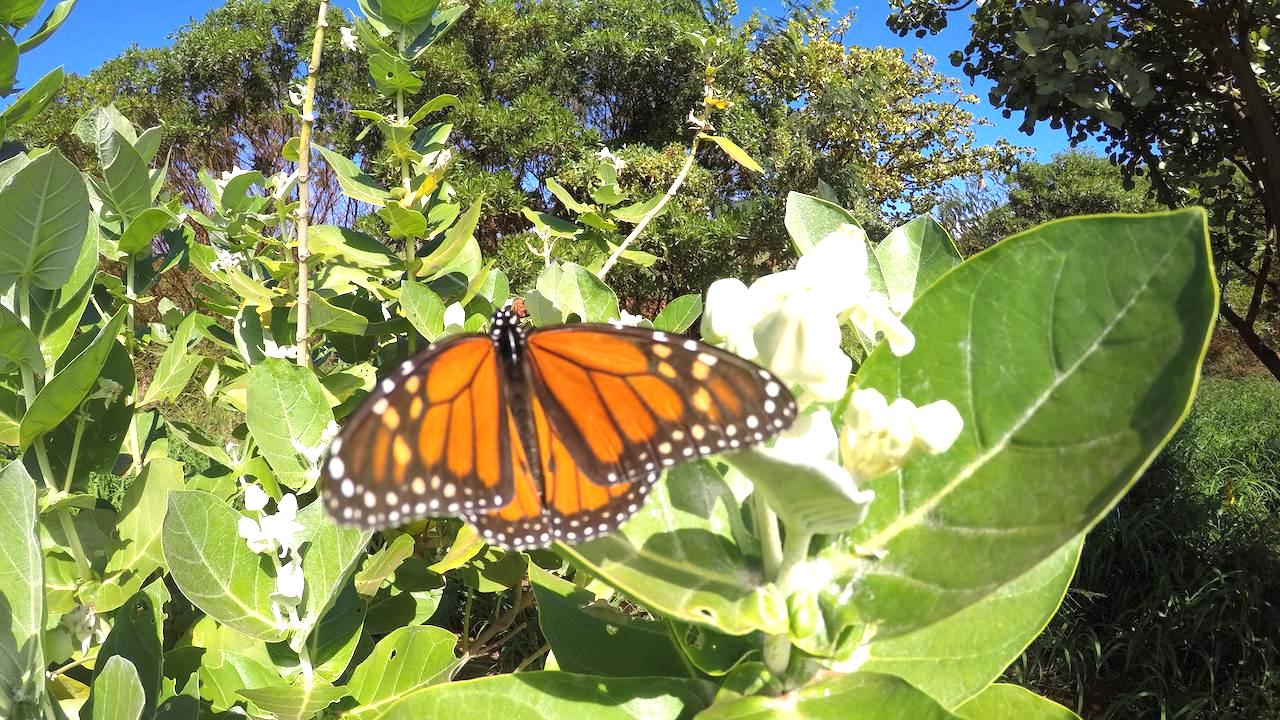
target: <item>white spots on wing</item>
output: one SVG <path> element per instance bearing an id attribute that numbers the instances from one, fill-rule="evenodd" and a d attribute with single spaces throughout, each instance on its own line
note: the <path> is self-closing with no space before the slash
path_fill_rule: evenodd
<path id="1" fill-rule="evenodd" d="M 696 340 L 688 339 L 683 344 L 683 348 L 689 351 L 696 351 L 699 346 Z"/>
<path id="2" fill-rule="evenodd" d="M 665 332 L 660 331 L 656 331 L 652 333 L 652 339 L 657 342 L 662 343 L 667 342 L 669 338 Z"/>
<path id="3" fill-rule="evenodd" d="M 341 437 L 337 437 L 332 441 L 329 452 L 333 455 L 335 455 L 341 452 L 343 441 Z"/>
<path id="4" fill-rule="evenodd" d="M 672 439 L 678 442 L 684 440 L 685 434 L 682 430 L 676 429 L 671 434 Z"/>
<path id="5" fill-rule="evenodd" d="M 745 423 L 748 428 L 754 429 L 758 427 L 759 423 L 759 419 L 754 415 L 748 415 L 745 419 Z"/>
<path id="6" fill-rule="evenodd" d="M 695 440 L 702 440 L 707 434 L 704 426 L 700 424 L 695 424 L 690 429 L 690 433 Z"/>
<path id="7" fill-rule="evenodd" d="M 341 481 L 339 489 L 342 495 L 349 498 L 353 496 L 355 492 L 355 487 L 353 482 L 349 477 Z"/>
<path id="8" fill-rule="evenodd" d="M 400 372 L 404 375 L 408 375 L 413 372 L 415 368 L 415 364 L 410 360 L 405 360 L 400 366 Z"/>
<path id="9" fill-rule="evenodd" d="M 389 393 L 393 391 L 396 387 L 396 382 L 391 378 L 389 377 L 382 380 L 380 384 L 381 390 L 385 393 Z"/>
<path id="10" fill-rule="evenodd" d="M 728 425 L 724 430 L 725 434 L 731 437 L 737 434 L 738 430 L 737 425 Z"/>
<path id="11" fill-rule="evenodd" d="M 399 500 L 397 493 L 393 490 L 387 492 L 385 498 L 387 505 L 394 506 Z"/>
<path id="12" fill-rule="evenodd" d="M 375 506 L 377 499 L 376 495 L 371 491 L 365 491 L 363 498 L 365 506 L 371 508 Z"/>
<path id="13" fill-rule="evenodd" d="M 411 490 L 416 495 L 421 495 L 425 494 L 427 488 L 425 479 L 421 476 L 416 476 L 411 483 Z"/>
<path id="14" fill-rule="evenodd" d="M 700 352 L 697 357 L 697 361 L 708 366 L 713 366 L 718 362 L 718 358 L 706 352 Z"/>
<path id="15" fill-rule="evenodd" d="M 345 475 L 345 466 L 343 461 L 338 457 L 331 457 L 328 464 L 328 469 L 331 476 L 340 478 Z"/>
<path id="16" fill-rule="evenodd" d="M 766 413 L 772 414 L 777 411 L 777 406 L 774 400 L 766 400 L 763 406 Z"/>
<path id="17" fill-rule="evenodd" d="M 770 380 L 765 386 L 765 393 L 770 397 L 777 397 L 780 392 L 780 385 L 776 381 Z"/>
<path id="18" fill-rule="evenodd" d="M 371 412 L 377 415 L 382 415 L 389 406 L 389 403 L 385 397 L 379 397 L 370 408 Z"/>
<path id="19" fill-rule="evenodd" d="M 664 442 L 658 445 L 658 451 L 661 455 L 665 456 L 669 455 L 672 451 L 672 446 L 670 442 Z"/>

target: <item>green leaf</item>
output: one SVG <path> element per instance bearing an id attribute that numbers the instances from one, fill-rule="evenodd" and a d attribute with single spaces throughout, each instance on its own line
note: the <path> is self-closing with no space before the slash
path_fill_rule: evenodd
<path id="1" fill-rule="evenodd" d="M 45 614 L 45 583 L 42 556 L 37 530 L 36 487 L 20 460 L 12 460 L 0 470 L 0 538 L 4 538 L 5 552 L 0 554 L 0 614 L 5 620 L 5 632 L 0 633 L 0 702 L 9 707 L 17 706 L 20 699 L 42 697 L 45 663 L 41 643 Z"/>
<path id="2" fill-rule="evenodd" d="M 703 706 L 703 685 L 696 681 L 667 678 L 611 678 L 551 671 L 540 671 L 487 677 L 475 680 L 434 685 L 417 691 L 394 705 L 383 717 L 390 720 L 448 717 L 454 720 L 479 720 L 499 717 L 505 720 L 561 720 L 565 718 L 589 718 L 593 720 L 672 720 L 690 716 Z"/>
<path id="3" fill-rule="evenodd" d="M 111 702 L 110 695 L 98 696 L 98 680 L 111 665 L 111 659 L 119 657 L 127 660 L 134 668 L 139 688 L 144 695 L 143 710 L 148 717 L 153 716 L 157 706 L 163 674 L 162 665 L 161 630 L 163 623 L 163 614 L 156 602 L 146 591 L 136 592 L 116 613 L 112 629 L 98 652 L 93 686 L 95 690 L 88 701 L 94 706 L 94 717 L 99 717 L 97 706 L 104 702 Z"/>
<path id="4" fill-rule="evenodd" d="M 144 395 L 142 406 L 179 397 L 196 370 L 206 358 L 191 351 L 202 338 L 202 326 L 209 324 L 211 320 L 197 313 L 191 313 L 181 322 L 175 332 L 169 346 L 164 352 Z"/>
<path id="5" fill-rule="evenodd" d="M 264 175 L 259 171 L 237 171 L 227 181 L 220 198 L 220 205 L 223 210 L 233 212 L 249 208 L 257 196 L 250 192 L 254 186 L 265 188 L 268 184 Z"/>
<path id="6" fill-rule="evenodd" d="M 401 288 L 400 303 L 403 314 L 420 334 L 430 342 L 434 342 L 444 330 L 443 320 L 445 305 L 436 294 L 424 285 L 406 277 Z"/>
<path id="7" fill-rule="evenodd" d="M 406 208 L 398 204 L 392 204 L 378 210 L 377 214 L 389 223 L 389 235 L 394 239 L 420 238 L 425 235 L 427 228 L 427 222 L 425 216 L 419 211 Z"/>
<path id="8" fill-rule="evenodd" d="M 99 257 L 99 233 L 97 223 L 90 221 L 88 233 L 70 277 L 59 290 L 31 289 L 31 328 L 40 340 L 46 366 L 53 364 L 65 351 L 84 316 L 94 284 Z"/>
<path id="9" fill-rule="evenodd" d="M 66 484 L 68 476 L 73 489 L 87 488 L 89 474 L 109 463 L 114 466 L 135 411 L 134 404 L 135 376 L 133 363 L 126 348 L 118 342 L 113 345 L 90 398 L 83 402 L 68 420 L 64 421 L 46 435 L 44 441 L 53 476 Z M 93 341 L 93 335 L 83 334 L 73 339 L 67 357 L 73 356 Z M 95 391 L 100 388 L 105 390 L 108 382 L 116 383 L 121 387 L 113 396 Z"/>
<path id="10" fill-rule="evenodd" d="M 406 52 L 412 61 L 420 60 L 426 49 L 453 26 L 467 9 L 466 5 L 458 4 L 435 13 L 432 17 L 430 26 L 409 43 Z"/>
<path id="11" fill-rule="evenodd" d="M 719 474 L 703 461 L 674 466 L 651 492 L 642 509 L 613 534 L 573 546 L 556 546 L 559 551 L 654 612 L 688 622 L 706 624 L 728 634 L 743 635 L 759 629 L 776 635 L 787 632 L 789 622 L 784 598 L 774 586 L 765 584 L 759 567 L 747 560 L 734 539 L 733 524 L 739 522 L 740 504 Z"/>
<path id="12" fill-rule="evenodd" d="M 650 212 L 662 202 L 664 195 L 658 194 L 649 199 L 618 208 L 609 209 L 609 216 L 616 220 L 633 224 L 637 224 Z"/>
<path id="13" fill-rule="evenodd" d="M 1080 716 L 1058 704 L 1015 685 L 1003 684 L 993 684 L 978 695 L 958 708 L 955 713 L 964 720 L 1080 720 Z"/>
<path id="14" fill-rule="evenodd" d="M 26 368 L 36 376 L 44 377 L 46 365 L 39 341 L 18 316 L 0 304 L 0 373 L 7 373 L 20 366 Z"/>
<path id="15" fill-rule="evenodd" d="M 431 113 L 449 107 L 460 107 L 460 100 L 456 95 L 448 94 L 441 94 L 421 106 L 409 119 L 407 125 L 416 125 Z"/>
<path id="16" fill-rule="evenodd" d="M 90 208 L 88 192 L 78 170 L 56 150 L 39 156 L 18 170 L 0 190 L 0 218 L 6 218 L 0 225 L 0 287 L 9 287 L 19 280 L 27 280 L 35 287 L 52 290 L 61 288 L 71 276 L 88 229 Z"/>
<path id="17" fill-rule="evenodd" d="M 307 639 L 309 654 L 317 677 L 329 682 L 334 682 L 344 675 L 362 639 L 364 623 L 368 609 L 367 601 L 357 594 L 349 582 Z"/>
<path id="18" fill-rule="evenodd" d="M 161 535 L 169 494 L 183 486 L 183 464 L 167 458 L 153 458 L 126 491 L 117 520 L 117 531 L 122 542 L 112 555 L 106 567 L 106 578 L 94 596 L 97 612 L 106 612 L 121 606 L 127 598 L 139 589 L 152 571 L 164 564 Z"/>
<path id="19" fill-rule="evenodd" d="M 782 520 L 786 527 L 803 528 L 812 533 L 836 534 L 846 531 L 860 523 L 867 513 L 868 498 L 854 483 L 846 470 L 837 463 L 813 457 L 807 465 L 801 465 L 791 458 L 762 448 L 746 450 L 729 456 L 726 461 L 751 479 L 753 487 L 766 498 L 769 505 Z M 800 422 L 808 422 L 808 417 L 801 417 Z"/>
<path id="20" fill-rule="evenodd" d="M 107 194 L 106 199 L 123 219 L 131 220 L 150 207 L 153 198 L 150 172 L 142 157 L 126 138 L 114 130 L 112 140 L 101 149 L 104 181 Z"/>
<path id="21" fill-rule="evenodd" d="M 1218 305 L 1203 211 L 1187 210 L 1149 216 L 1099 216 L 1056 221 L 1004 241 L 947 274 L 920 298 L 903 320 L 918 339 L 914 353 L 898 359 L 882 346 L 861 366 L 857 384 L 920 402 L 950 400 L 965 420 L 964 432 L 948 452 L 916 459 L 903 470 L 869 483 L 877 494 L 869 515 L 852 540 L 883 559 L 854 561 L 863 571 L 853 602 L 860 617 L 878 625 L 877 637 L 883 639 L 929 625 L 980 600 L 1033 567 L 1097 521 L 1121 497 L 1185 417 Z"/>
<path id="22" fill-rule="evenodd" d="M 375 179 L 365 173 L 350 159 L 334 151 L 319 145 L 313 145 L 334 171 L 340 186 L 349 197 L 381 208 L 391 201 L 391 196 L 386 190 L 380 187 Z"/>
<path id="23" fill-rule="evenodd" d="M 688 670 L 664 622 L 633 618 L 614 607 L 597 602 L 593 594 L 534 565 L 529 566 L 529 575 L 537 600 L 539 624 L 561 670 L 615 677 L 663 676 L 684 677 Z"/>
<path id="24" fill-rule="evenodd" d="M 430 26 L 432 16 L 438 5 L 438 0 L 377 0 L 375 6 L 378 13 L 378 19 L 394 32 L 403 34 L 407 38 L 412 38 Z"/>
<path id="25" fill-rule="evenodd" d="M 700 133 L 699 138 L 712 141 L 728 154 L 734 161 L 751 171 L 758 173 L 764 173 L 763 168 L 744 150 L 729 138 L 721 136 L 713 136 Z"/>
<path id="26" fill-rule="evenodd" d="M 304 633 L 317 623 L 333 603 L 360 559 L 364 557 L 364 549 L 372 533 L 355 527 L 338 525 L 325 511 L 321 502 L 313 502 L 297 514 L 297 519 L 304 527 L 305 549 L 302 554 L 302 566 L 304 578 L 304 594 L 299 609 Z"/>
<path id="27" fill-rule="evenodd" d="M 905 720 L 956 720 L 956 717 L 931 698 L 899 678 L 875 673 L 860 672 L 852 674 L 835 676 L 776 697 L 757 695 L 719 702 L 698 716 L 699 720 L 766 720 L 792 718 L 803 718 L 807 720 L 884 720 L 888 718 L 901 718 Z"/>
<path id="28" fill-rule="evenodd" d="M 61 65 L 48 73 L 30 87 L 0 114 L 0 127 L 15 128 L 32 120 L 53 100 L 62 86 L 65 75 L 63 69 Z"/>
<path id="29" fill-rule="evenodd" d="M 351 229 L 330 225 L 318 225 L 310 228 L 308 238 L 309 248 L 313 255 L 322 255 L 326 259 L 333 259 L 345 264 L 368 271 L 383 271 L 403 267 L 403 262 L 397 255 L 375 238 Z"/>
<path id="30" fill-rule="evenodd" d="M 553 237 L 575 237 L 583 230 L 576 224 L 553 215 L 533 210 L 526 207 L 521 209 L 521 213 L 537 228 L 543 228 Z"/>
<path id="31" fill-rule="evenodd" d="M 414 536 L 403 533 L 368 558 L 354 577 L 355 590 L 362 596 L 372 597 L 386 580 L 394 573 L 401 563 L 413 554 L 415 545 Z"/>
<path id="32" fill-rule="evenodd" d="M 998 589 L 985 599 L 944 620 L 906 635 L 881 641 L 873 639 L 866 649 L 868 659 L 859 669 L 898 675 L 948 707 L 955 707 L 982 690 L 1001 675 L 1004 671 L 1042 631 L 1057 610 L 1075 572 L 1084 538 L 1079 536 L 1024 575 Z"/>
<path id="33" fill-rule="evenodd" d="M 835 204 L 819 198 L 791 191 L 787 198 L 784 224 L 799 254 L 805 254 L 826 237 L 845 224 L 860 227 L 855 219 L 847 211 Z"/>
<path id="34" fill-rule="evenodd" d="M 310 308 L 309 322 L 311 330 L 360 336 L 364 336 L 369 323 L 368 319 L 360 314 L 334 304 L 318 293 L 310 296 Z M 289 320 L 296 322 L 297 313 L 296 307 L 289 312 Z M 338 302 L 343 298 L 333 298 Z"/>
<path id="35" fill-rule="evenodd" d="M 237 694 L 249 700 L 278 720 L 307 720 L 314 717 L 334 702 L 348 695 L 346 688 L 336 687 L 325 681 L 313 679 L 310 683 L 281 687 L 277 686 L 240 690 Z"/>
<path id="36" fill-rule="evenodd" d="M 274 579 L 264 568 L 271 565 L 270 560 L 251 551 L 238 533 L 238 520 L 242 516 L 220 498 L 208 492 L 183 490 L 171 492 L 162 532 L 163 554 L 173 579 L 186 598 L 212 618 L 246 635 L 270 642 L 283 641 L 289 632 L 277 624 L 272 609 L 270 595 L 275 589 Z"/>
<path id="37" fill-rule="evenodd" d="M 398 628 L 380 640 L 369 656 L 353 672 L 346 688 L 360 704 L 347 711 L 347 717 L 357 720 L 377 720 L 384 717 L 393 705 L 413 692 L 432 685 L 447 682 L 459 663 L 453 652 L 458 638 L 448 631 L 432 626 L 413 626 Z"/>
<path id="38" fill-rule="evenodd" d="M 278 674 L 273 670 L 239 652 L 203 648 L 198 673 L 201 697 L 209 702 L 213 712 L 224 712 L 237 702 L 244 703 L 238 692 L 246 687 L 263 687 L 273 683 L 281 683 Z"/>
<path id="39" fill-rule="evenodd" d="M 0 22 L 0 97 L 5 97 L 11 93 L 16 82 L 19 57 L 19 47 L 10 32 Z"/>
<path id="40" fill-rule="evenodd" d="M 333 417 L 322 387 L 311 370 L 277 358 L 268 358 L 249 372 L 246 420 L 250 431 L 258 443 L 260 451 L 281 483 L 296 491 L 302 492 L 314 485 L 315 479 L 308 477 L 308 470 L 293 443 L 297 441 L 305 447 L 316 447 Z"/>
<path id="41" fill-rule="evenodd" d="M 416 272 L 416 276 L 431 279 L 443 273 L 474 237 L 474 232 L 478 222 L 482 208 L 482 201 L 478 198 L 463 215 L 444 233 L 444 237 L 439 246 L 421 260 Z"/>
<path id="42" fill-rule="evenodd" d="M 683 333 L 699 318 L 703 310 L 703 304 L 701 295 L 694 293 L 677 297 L 665 306 L 654 319 L 653 324 L 655 329 L 671 333 Z"/>
<path id="43" fill-rule="evenodd" d="M 97 381 L 108 358 L 116 344 L 116 339 L 126 316 L 126 308 L 121 308 L 112 319 L 106 323 L 86 349 L 60 369 L 48 383 L 39 392 L 21 421 L 21 447 L 25 449 L 38 438 L 53 429 L 73 412 L 91 391 Z"/>
<path id="44" fill-rule="evenodd" d="M 368 60 L 368 67 L 370 75 L 380 93 L 384 95 L 394 96 L 402 92 L 409 95 L 415 95 L 421 90 L 423 83 L 421 75 L 413 70 L 411 66 L 401 58 L 388 54 L 379 52 L 371 55 Z"/>
<path id="45" fill-rule="evenodd" d="M 576 316 L 580 322 L 606 322 L 620 317 L 620 311 L 616 294 L 601 280 L 584 268 L 572 262 L 549 265 L 536 279 L 536 290 L 540 299 L 534 301 L 530 310 L 534 315 L 535 324 L 540 326 L 569 320 Z M 549 303 L 548 307 L 538 305 L 539 300 Z"/>
<path id="46" fill-rule="evenodd" d="M 568 209 L 578 214 L 594 212 L 596 210 L 595 206 L 582 203 L 576 200 L 569 191 L 553 178 L 548 178 L 545 182 L 547 189 Z"/>
<path id="47" fill-rule="evenodd" d="M 946 230 L 930 215 L 921 215 L 893 231 L 875 247 L 875 255 L 879 263 L 891 303 L 896 308 L 907 308 L 918 295 L 949 270 L 960 264 L 962 257 Z"/>
<path id="48" fill-rule="evenodd" d="M 101 672 L 96 674 L 93 684 L 93 694 L 96 700 L 92 709 L 92 720 L 137 720 L 142 717 L 145 706 L 144 690 L 134 666 L 127 658 L 119 656 L 115 656 L 106 660 Z"/>

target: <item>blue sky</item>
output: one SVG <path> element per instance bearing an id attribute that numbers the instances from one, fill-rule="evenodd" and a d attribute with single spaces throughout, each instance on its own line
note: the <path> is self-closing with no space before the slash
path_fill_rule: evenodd
<path id="1" fill-rule="evenodd" d="M 45 44 L 22 57 L 19 78 L 23 86 L 35 81 L 45 72 L 61 63 L 70 72 L 84 73 L 135 43 L 147 48 L 167 44 L 167 36 L 190 19 L 201 17 L 222 0 L 80 0 L 66 25 Z M 899 38 L 884 26 L 889 9 L 887 0 L 837 0 L 837 12 L 855 11 L 857 20 L 846 39 L 850 44 L 901 47 L 910 53 L 919 47 L 939 58 L 937 70 L 962 78 L 967 88 L 968 80 L 946 59 L 951 51 L 963 47 L 968 36 L 968 17 L 963 15 L 953 16 L 950 28 L 941 35 L 919 39 L 913 37 Z M 986 105 L 987 82 L 980 81 L 972 90 L 982 102 L 974 111 L 995 125 L 978 129 L 979 140 L 988 144 L 1003 136 L 1016 144 L 1034 148 L 1037 159 L 1043 160 L 1067 147 L 1065 132 L 1052 130 L 1045 123 L 1030 137 L 1018 131 L 1019 115 L 1006 121 L 996 109 Z M 778 12 L 778 0 L 760 0 L 754 4 L 767 11 Z M 739 0 L 745 13 L 753 6 L 752 0 Z M 355 2 L 340 2 L 351 6 Z"/>

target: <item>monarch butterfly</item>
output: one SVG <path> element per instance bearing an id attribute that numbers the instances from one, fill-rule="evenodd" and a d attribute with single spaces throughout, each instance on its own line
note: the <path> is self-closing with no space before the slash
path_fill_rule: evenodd
<path id="1" fill-rule="evenodd" d="M 326 507 L 339 522 L 369 528 L 392 526 L 427 515 L 457 515 L 473 523 L 488 542 L 510 549 L 533 549 L 561 540 L 575 542 L 610 532 L 635 513 L 663 468 L 697 457 L 749 447 L 788 427 L 796 415 L 796 402 L 784 385 L 766 370 L 723 350 L 664 332 L 602 324 L 569 324 L 524 331 L 512 310 L 500 309 L 492 316 L 490 333 L 451 337 L 413 356 L 380 382 L 331 443 L 323 468 Z"/>

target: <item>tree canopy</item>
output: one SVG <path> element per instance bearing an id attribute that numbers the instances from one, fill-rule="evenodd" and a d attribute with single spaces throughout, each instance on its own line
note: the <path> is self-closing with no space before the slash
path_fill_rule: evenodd
<path id="1" fill-rule="evenodd" d="M 529 225 L 521 206 L 564 214 L 544 182 L 554 177 L 573 192 L 585 184 L 602 144 L 627 162 L 619 180 L 625 189 L 644 196 L 664 190 L 692 136 L 685 118 L 702 100 L 706 79 L 692 33 L 720 39 L 715 87 L 728 104 L 717 122 L 764 167 L 764 174 L 746 172 L 713 147 L 703 152 L 681 195 L 647 235 L 640 248 L 660 257 L 650 268 L 629 267 L 617 277 L 623 294 L 648 303 L 700 288 L 722 273 L 759 274 L 789 254 L 781 220 L 787 190 L 814 190 L 821 178 L 872 232 L 932 206 L 949 180 L 1007 168 L 1018 152 L 1007 144 L 980 146 L 974 137 L 973 97 L 935 69 L 930 57 L 846 44 L 851 18 L 832 18 L 829 4 L 796 6 L 780 17 L 755 16 L 736 25 L 737 5 L 680 0 L 499 0 L 472 5 L 451 32 L 425 54 L 426 82 L 407 102 L 414 106 L 440 93 L 454 93 L 461 101 L 450 117 L 458 150 L 452 177 L 460 193 L 486 201 L 479 241 L 519 271 L 534 272 L 523 241 Z M 176 185 L 198 205 L 202 191 L 191 167 L 229 170 L 238 165 L 270 171 L 296 120 L 288 115 L 289 92 L 306 50 L 306 24 L 318 5 L 314 0 L 233 0 L 174 34 L 172 46 L 130 50 L 84 77 L 70 77 L 57 109 L 27 137 L 33 144 L 52 143 L 83 159 L 71 132 L 75 119 L 92 105 L 113 101 L 141 125 L 165 120 L 166 139 L 175 149 Z M 380 140 L 342 112 L 346 105 L 375 106 L 360 58 L 345 55 L 332 31 L 322 65 L 317 137 L 360 161 L 372 175 L 390 176 L 393 169 L 380 161 Z M 323 175 L 316 211 L 377 226 L 364 207 L 348 206 Z M 343 24 L 335 10 L 330 26 Z"/>
<path id="2" fill-rule="evenodd" d="M 1280 56 L 1270 50 L 1280 30 L 1280 2 L 1156 0 L 1148 2 L 1029 0 L 991 0 L 979 3 L 938 0 L 893 0 L 897 11 L 889 25 L 900 32 L 932 33 L 947 25 L 947 13 L 974 8 L 971 41 L 951 57 L 971 77 L 983 76 L 995 82 L 989 98 L 1009 115 L 1022 112 L 1027 133 L 1041 120 L 1065 131 L 1074 143 L 1096 136 L 1105 140 L 1111 159 L 1131 176 L 1150 175 L 1152 192 L 1168 207 L 1201 203 L 1209 208 L 1224 294 L 1223 315 L 1276 377 L 1280 378 L 1276 305 L 1280 297 L 1274 261 L 1280 217 Z M 1234 278 L 1247 286 L 1233 293 L 1230 283 Z"/>

